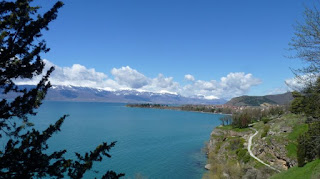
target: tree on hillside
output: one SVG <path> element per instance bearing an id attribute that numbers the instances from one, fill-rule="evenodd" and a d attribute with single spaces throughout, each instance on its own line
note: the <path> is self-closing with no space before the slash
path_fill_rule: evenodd
<path id="1" fill-rule="evenodd" d="M 48 30 L 48 24 L 56 18 L 58 10 L 64 5 L 61 1 L 56 2 L 50 10 L 43 14 L 38 14 L 39 7 L 34 7 L 30 5 L 33 0 L 19 0 L 15 1 L 0 1 L 0 8 L 0 92 L 4 94 L 12 93 L 17 93 L 20 95 L 13 100 L 1 99 L 0 104 L 0 140 L 6 142 L 0 150 L 0 174 L 1 178 L 39 178 L 46 177 L 63 178 L 65 174 L 72 178 L 82 178 L 85 172 L 92 168 L 93 162 L 102 160 L 103 156 L 112 157 L 107 153 L 116 143 L 103 143 L 94 150 L 83 155 L 76 153 L 77 160 L 71 160 L 63 157 L 67 150 L 56 151 L 50 154 L 45 150 L 48 149 L 47 141 L 52 135 L 60 130 L 60 128 L 67 116 L 62 116 L 56 123 L 51 125 L 45 131 L 39 131 L 33 128 L 33 124 L 29 122 L 29 116 L 36 115 L 35 109 L 40 107 L 42 101 L 45 97 L 48 90 L 51 86 L 48 79 L 54 68 L 50 68 L 38 83 L 35 88 L 27 90 L 19 88 L 14 81 L 17 79 L 29 79 L 41 74 L 44 68 L 44 63 L 39 54 L 49 52 L 45 40 L 41 39 L 42 35 L 42 30 Z M 108 171 L 102 178 L 119 178 L 124 174 L 117 174 L 113 171 Z"/>
<path id="2" fill-rule="evenodd" d="M 292 94 L 293 98 L 294 98 L 291 103 L 290 107 L 290 111 L 293 113 L 298 114 L 302 114 L 304 111 L 305 106 L 304 105 L 304 97 L 301 93 L 297 91 L 293 91 Z"/>
<path id="3" fill-rule="evenodd" d="M 252 122 L 252 118 L 251 118 L 249 113 L 247 112 L 239 112 L 241 113 L 236 113 L 232 115 L 232 126 L 238 128 L 244 128 L 248 127 L 248 125 Z"/>

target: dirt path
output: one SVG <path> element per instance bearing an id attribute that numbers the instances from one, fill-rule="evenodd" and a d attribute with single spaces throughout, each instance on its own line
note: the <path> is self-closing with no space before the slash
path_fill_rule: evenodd
<path id="1" fill-rule="evenodd" d="M 255 156 L 251 150 L 252 142 L 253 137 L 257 135 L 258 133 L 258 131 L 256 129 L 252 128 L 250 129 L 252 129 L 256 132 L 254 134 L 250 136 L 248 143 L 248 151 L 251 157 L 252 157 L 262 164 L 270 168 L 271 169 L 275 170 L 275 171 L 279 172 L 281 171 L 277 169 L 268 164 L 267 164 L 257 157 Z"/>

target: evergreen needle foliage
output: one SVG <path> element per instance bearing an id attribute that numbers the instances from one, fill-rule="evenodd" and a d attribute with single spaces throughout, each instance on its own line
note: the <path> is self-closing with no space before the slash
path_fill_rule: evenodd
<path id="1" fill-rule="evenodd" d="M 52 66 L 41 79 L 35 88 L 31 89 L 21 89 L 14 83 L 15 79 L 31 79 L 35 76 L 42 74 L 44 67 L 44 63 L 40 56 L 41 53 L 47 53 L 50 49 L 46 47 L 46 41 L 41 39 L 43 30 L 48 30 L 48 24 L 56 18 L 58 11 L 63 5 L 61 1 L 56 2 L 50 10 L 43 14 L 38 14 L 39 6 L 35 7 L 31 6 L 32 0 L 19 0 L 15 1 L 0 1 L 0 8 L 0 92 L 4 94 L 13 93 L 19 93 L 18 97 L 11 101 L 4 99 L 0 100 L 0 139 L 6 137 L 7 141 L 4 148 L 0 150 L 0 174 L 1 178 L 40 178 L 44 177 L 57 178 L 62 178 L 67 175 L 71 178 L 82 178 L 85 172 L 92 169 L 93 162 L 102 160 L 103 156 L 110 157 L 109 151 L 116 143 L 103 143 L 94 150 L 86 153 L 82 155 L 76 152 L 77 160 L 66 159 L 64 156 L 67 150 L 56 151 L 50 154 L 46 151 L 48 148 L 47 140 L 54 134 L 59 131 L 67 115 L 60 118 L 56 123 L 51 125 L 45 131 L 39 131 L 33 128 L 33 124 L 29 122 L 28 116 L 36 115 L 35 109 L 39 108 L 47 92 L 51 85 L 48 79 L 54 69 Z M 107 171 L 102 178 L 119 178 L 125 174 L 118 174 L 113 171 Z"/>

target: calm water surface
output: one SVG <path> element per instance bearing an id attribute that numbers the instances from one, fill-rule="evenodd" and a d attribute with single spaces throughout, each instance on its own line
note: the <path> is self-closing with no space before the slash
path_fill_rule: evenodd
<path id="1" fill-rule="evenodd" d="M 85 178 L 102 177 L 104 171 L 111 170 L 125 173 L 127 178 L 134 178 L 138 175 L 150 178 L 168 178 L 172 179 L 179 178 L 201 178 L 205 171 L 204 166 L 206 162 L 205 154 L 202 150 L 206 141 L 209 139 L 212 129 L 220 124 L 219 115 L 201 113 L 155 109 L 127 108 L 125 104 L 103 103 L 61 102 L 45 102 L 41 107 L 37 116 L 32 119 L 38 129 L 45 129 L 49 124 L 53 123 L 64 114 L 70 114 L 63 125 L 61 132 L 53 136 L 49 141 L 50 150 L 68 149 L 67 158 L 74 158 L 74 152 L 84 153 L 91 150 L 104 141 L 110 142 L 117 141 L 116 145 L 111 151 L 112 158 L 106 158 L 101 162 L 94 163 L 94 170 L 101 171 L 98 173 L 90 172 L 85 175 Z"/>

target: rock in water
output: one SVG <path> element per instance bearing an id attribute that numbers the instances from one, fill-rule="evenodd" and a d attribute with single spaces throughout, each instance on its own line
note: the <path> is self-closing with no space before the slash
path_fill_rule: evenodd
<path id="1" fill-rule="evenodd" d="M 210 170 L 211 168 L 211 164 L 206 164 L 205 167 L 205 169 Z"/>

